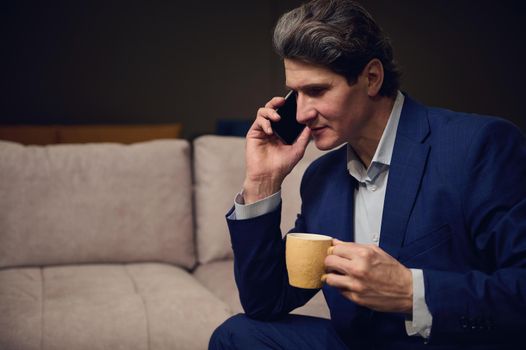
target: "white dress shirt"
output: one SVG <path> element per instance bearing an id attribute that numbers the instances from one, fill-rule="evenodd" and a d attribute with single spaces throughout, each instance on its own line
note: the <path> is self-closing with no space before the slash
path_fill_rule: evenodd
<path id="1" fill-rule="evenodd" d="M 366 169 L 350 145 L 347 146 L 348 171 L 359 182 L 354 194 L 354 242 L 364 244 L 374 244 L 379 245 L 383 210 L 389 170 L 398 125 L 404 100 L 403 94 L 398 92 L 394 105 L 378 146 L 369 167 Z M 413 311 L 411 320 L 406 320 L 405 326 L 408 335 L 419 335 L 425 338 L 429 338 L 432 322 L 432 317 L 425 302 L 425 289 L 422 270 L 416 269 L 411 269 L 413 280 Z M 277 208 L 281 200 L 280 191 L 266 198 L 245 206 L 242 195 L 238 194 L 235 199 L 235 209 L 230 218 L 239 220 L 251 218 L 265 214 Z"/>

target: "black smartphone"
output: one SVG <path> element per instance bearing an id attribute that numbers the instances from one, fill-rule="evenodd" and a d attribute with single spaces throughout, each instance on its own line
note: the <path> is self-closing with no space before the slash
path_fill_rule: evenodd
<path id="1" fill-rule="evenodd" d="M 274 133 L 285 143 L 289 145 L 293 144 L 297 138 L 304 129 L 305 125 L 298 123 L 296 119 L 296 94 L 294 91 L 290 91 L 286 96 L 284 105 L 283 105 L 276 110 L 281 118 L 278 122 L 271 121 L 271 126 Z"/>

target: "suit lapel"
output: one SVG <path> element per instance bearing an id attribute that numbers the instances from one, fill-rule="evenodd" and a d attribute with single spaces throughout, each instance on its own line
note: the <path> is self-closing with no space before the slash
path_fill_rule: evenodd
<path id="1" fill-rule="evenodd" d="M 382 219 L 380 242 L 380 247 L 392 256 L 396 258 L 403 242 L 408 222 L 420 185 L 430 147 L 424 141 L 429 132 L 429 127 L 426 108 L 416 103 L 406 96 L 399 123 L 389 172 Z"/>
<path id="2" fill-rule="evenodd" d="M 331 202 L 335 204 L 326 215 L 330 218 L 328 222 L 331 227 L 329 232 L 333 232 L 333 236 L 343 241 L 353 241 L 354 239 L 353 219 L 354 207 L 354 191 L 357 181 L 349 174 L 346 167 L 337 178 L 332 187 L 332 197 L 328 197 L 336 199 Z"/>
<path id="3" fill-rule="evenodd" d="M 345 241 L 352 241 L 354 236 L 353 231 L 354 191 L 357 181 L 348 173 L 346 159 L 347 155 L 345 146 L 339 150 L 340 154 L 336 163 L 334 172 L 330 173 L 330 183 L 317 209 L 317 220 L 314 221 L 322 225 L 318 228 L 335 238 Z"/>

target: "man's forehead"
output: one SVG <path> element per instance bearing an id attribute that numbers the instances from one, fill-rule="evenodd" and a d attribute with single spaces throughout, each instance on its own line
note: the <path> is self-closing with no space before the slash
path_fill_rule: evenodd
<path id="1" fill-rule="evenodd" d="M 286 86 L 290 89 L 296 90 L 319 86 L 330 85 L 335 77 L 335 73 L 322 66 L 309 64 L 307 63 L 295 61 L 285 60 L 285 68 Z"/>

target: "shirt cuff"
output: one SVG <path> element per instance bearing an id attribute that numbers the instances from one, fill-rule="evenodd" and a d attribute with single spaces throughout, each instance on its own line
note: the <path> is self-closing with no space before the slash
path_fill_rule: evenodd
<path id="1" fill-rule="evenodd" d="M 425 301 L 425 288 L 423 275 L 423 271 L 420 269 L 410 269 L 413 279 L 413 307 L 412 318 L 405 321 L 405 325 L 406 331 L 409 336 L 418 335 L 424 338 L 428 339 L 430 335 L 432 324 L 432 316 Z"/>
<path id="2" fill-rule="evenodd" d="M 244 220 L 254 218 L 271 212 L 276 209 L 279 205 L 281 201 L 281 191 L 279 191 L 265 198 L 250 204 L 246 205 L 244 203 L 244 199 L 241 193 L 237 194 L 234 201 L 234 205 L 235 209 L 230 216 L 229 219 L 234 220 Z"/>

